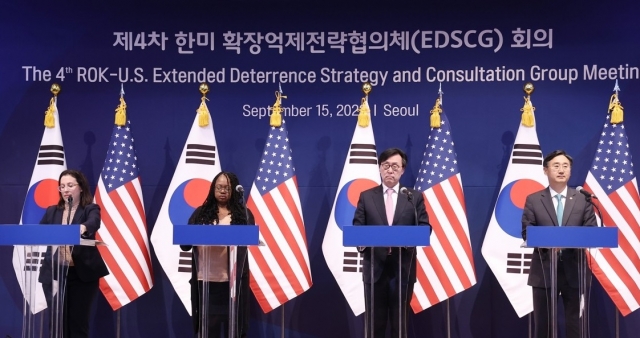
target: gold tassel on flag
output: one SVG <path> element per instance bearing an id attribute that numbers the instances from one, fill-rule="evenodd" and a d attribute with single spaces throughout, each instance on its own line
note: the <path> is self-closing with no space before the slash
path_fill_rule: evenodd
<path id="1" fill-rule="evenodd" d="M 434 106 L 430 112 L 431 113 L 430 122 L 430 127 L 433 128 L 440 128 L 441 124 L 440 114 L 442 111 L 440 100 L 440 98 L 437 98 L 435 103 Z"/>
<path id="2" fill-rule="evenodd" d="M 533 112 L 535 111 L 535 107 L 533 107 L 530 99 L 530 95 L 534 92 L 534 87 L 532 83 L 526 83 L 523 89 L 528 96 L 524 97 L 525 102 L 523 108 L 519 111 L 522 111 L 522 115 L 521 124 L 527 127 L 533 127 L 534 123 Z"/>
<path id="3" fill-rule="evenodd" d="M 368 106 L 364 104 L 368 102 L 368 96 L 372 89 L 370 82 L 365 82 L 362 87 L 363 92 L 365 93 L 365 97 L 361 99 L 361 104 L 358 110 L 359 113 L 358 118 L 358 125 L 364 128 L 369 126 L 370 122 L 370 110 Z"/>
<path id="4" fill-rule="evenodd" d="M 45 112 L 45 119 L 44 123 L 45 127 L 49 128 L 53 128 L 55 125 L 55 119 L 53 114 L 54 108 L 54 98 L 51 98 L 50 103 L 46 111 Z"/>
<path id="5" fill-rule="evenodd" d="M 115 125 L 120 126 L 124 126 L 126 123 L 126 104 L 124 100 L 123 96 L 120 97 L 120 102 L 118 106 L 115 110 L 116 114 L 115 115 Z"/>
<path id="6" fill-rule="evenodd" d="M 55 126 L 55 119 L 53 114 L 54 112 L 54 106 L 57 96 L 61 89 L 59 85 L 57 83 L 53 83 L 50 90 L 53 93 L 54 97 L 50 99 L 50 103 L 45 113 L 45 119 L 44 123 L 45 127 L 50 128 L 54 128 Z"/>
<path id="7" fill-rule="evenodd" d="M 201 83 L 199 87 L 199 91 L 201 92 L 202 96 L 201 100 L 201 104 L 196 111 L 198 114 L 198 122 L 200 127 L 204 127 L 209 125 L 209 111 L 206 104 L 207 99 L 206 96 L 209 90 L 207 83 Z"/>
<path id="8" fill-rule="evenodd" d="M 614 93 L 611 98 L 610 101 L 609 110 L 611 113 L 611 123 L 614 124 L 622 123 L 623 121 L 623 108 L 621 105 L 620 101 L 618 99 L 618 94 Z"/>
<path id="9" fill-rule="evenodd" d="M 276 99 L 275 103 L 271 109 L 272 113 L 270 117 L 270 125 L 273 127 L 280 127 L 282 124 L 282 118 L 281 114 L 283 110 L 281 106 L 281 102 L 282 98 L 287 98 L 287 96 L 282 95 L 281 91 L 276 91 L 275 93 Z"/>
<path id="10" fill-rule="evenodd" d="M 205 102 L 207 100 L 208 100 L 204 95 L 201 99 L 201 104 L 197 110 L 196 110 L 198 114 L 198 119 L 199 125 L 200 127 L 204 127 L 209 125 L 209 111 Z"/>

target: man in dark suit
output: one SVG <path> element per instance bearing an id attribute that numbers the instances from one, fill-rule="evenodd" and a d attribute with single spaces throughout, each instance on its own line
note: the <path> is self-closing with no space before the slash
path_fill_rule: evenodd
<path id="1" fill-rule="evenodd" d="M 369 334 L 368 338 L 384 338 L 387 330 L 387 320 L 391 321 L 391 329 L 392 337 L 406 337 L 406 318 L 408 306 L 408 302 L 413 292 L 413 286 L 416 280 L 416 252 L 414 247 L 404 248 L 386 248 L 382 247 L 372 248 L 358 248 L 364 253 L 363 272 L 366 312 L 366 322 L 373 320 L 373 334 Z M 378 160 L 382 185 L 362 192 L 359 198 L 352 225 L 428 225 L 428 218 L 422 193 L 409 188 L 406 190 L 412 195 L 400 193 L 404 187 L 399 184 L 399 180 L 404 172 L 407 162 L 406 154 L 402 150 L 395 148 L 390 148 L 381 153 Z M 402 322 L 398 321 L 401 309 L 402 313 Z M 373 305 L 371 299 L 371 291 L 373 285 Z M 373 253 L 373 271 L 371 271 L 371 263 Z M 368 323 L 367 332 L 372 327 Z M 399 290 L 399 281 L 401 281 L 401 289 Z M 397 275 L 401 267 L 400 277 Z M 411 202 L 408 196 L 413 196 Z M 402 299 L 398 297 L 400 292 Z"/>
<path id="2" fill-rule="evenodd" d="M 529 195 L 526 200 L 522 218 L 522 231 L 523 237 L 526 241 L 526 227 L 530 225 L 567 226 L 589 226 L 596 225 L 596 220 L 592 205 L 586 200 L 584 196 L 572 188 L 568 188 L 567 184 L 571 175 L 572 159 L 564 150 L 556 150 L 545 157 L 543 162 L 544 172 L 548 178 L 549 184 L 547 188 Z M 562 296 L 565 314 L 566 334 L 567 338 L 579 337 L 579 321 L 580 303 L 578 262 L 580 255 L 585 255 L 581 249 L 562 249 L 558 259 L 557 276 L 557 289 Z M 535 248 L 532 258 L 528 283 L 533 288 L 533 298 L 535 331 L 534 338 L 548 338 L 551 333 L 549 311 L 551 293 L 550 266 L 550 258 L 551 250 Z"/>

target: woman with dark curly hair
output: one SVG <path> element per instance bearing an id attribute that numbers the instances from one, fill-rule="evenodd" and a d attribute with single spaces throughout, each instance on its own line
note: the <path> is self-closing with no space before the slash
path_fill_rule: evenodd
<path id="1" fill-rule="evenodd" d="M 229 274 L 229 247 L 181 245 L 181 250 L 186 251 L 193 249 L 191 289 L 192 313 L 195 337 L 202 338 L 209 338 L 228 337 L 229 327 L 229 299 L 230 295 Z M 244 207 L 241 195 L 234 189 L 240 184 L 236 175 L 230 172 L 220 172 L 213 180 L 208 195 L 203 204 L 194 211 L 189 220 L 189 224 L 206 224 L 222 226 L 228 225 L 254 224 L 252 213 Z M 237 337 L 246 337 L 248 329 L 249 309 L 249 272 L 246 247 L 237 247 L 237 266 L 238 276 L 236 283 L 238 305 L 237 318 Z"/>

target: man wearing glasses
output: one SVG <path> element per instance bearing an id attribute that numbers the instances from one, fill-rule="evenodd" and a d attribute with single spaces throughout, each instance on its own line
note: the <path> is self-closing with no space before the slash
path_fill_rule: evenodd
<path id="1" fill-rule="evenodd" d="M 413 286 L 416 280 L 416 252 L 414 247 L 402 248 L 367 247 L 358 249 L 364 254 L 363 269 L 363 276 L 365 295 L 366 316 L 368 324 L 366 330 L 370 330 L 371 325 L 369 321 L 373 320 L 373 333 L 368 334 L 369 338 L 384 338 L 387 330 L 387 321 L 391 322 L 391 337 L 406 337 L 406 322 L 408 302 L 413 292 Z M 362 192 L 359 198 L 352 225 L 428 225 L 428 218 L 422 193 L 400 185 L 399 180 L 403 174 L 407 163 L 407 156 L 402 150 L 395 148 L 390 148 L 381 153 L 378 160 L 380 174 L 382 181 L 381 185 Z M 373 281 L 371 274 L 371 262 L 373 254 Z M 372 283 L 374 292 L 372 303 L 371 294 Z M 398 319 L 402 310 L 402 322 Z M 399 290 L 399 278 L 401 282 L 401 290 Z M 402 255 L 400 262 L 400 251 Z"/>
<path id="2" fill-rule="evenodd" d="M 543 159 L 544 174 L 548 177 L 549 186 L 543 190 L 530 194 L 526 199 L 522 220 L 522 236 L 526 241 L 526 227 L 530 225 L 557 226 L 587 226 L 596 225 L 596 220 L 592 205 L 576 190 L 567 186 L 570 177 L 573 160 L 564 150 L 555 150 Z M 562 249 L 558 260 L 557 273 L 557 289 L 562 296 L 565 314 L 566 338 L 579 338 L 579 314 L 580 306 L 578 262 L 579 256 L 585 254 L 579 249 Z M 549 315 L 550 297 L 558 295 L 551 295 L 550 264 L 550 250 L 536 248 L 532 257 L 528 283 L 532 287 L 533 293 L 534 321 L 534 338 L 546 338 L 552 335 Z"/>

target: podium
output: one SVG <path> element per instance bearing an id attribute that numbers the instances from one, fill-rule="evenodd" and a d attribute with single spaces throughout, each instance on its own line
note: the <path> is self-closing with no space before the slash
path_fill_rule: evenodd
<path id="1" fill-rule="evenodd" d="M 174 225 L 173 232 L 173 244 L 178 245 L 186 245 L 204 247 L 229 247 L 229 286 L 230 290 L 229 307 L 229 338 L 235 338 L 237 333 L 237 317 L 238 303 L 236 285 L 237 279 L 242 277 L 242 270 L 238 278 L 237 266 L 238 247 L 259 245 L 259 227 L 254 225 Z M 208 309 L 208 292 L 204 291 L 203 297 L 200 301 L 200 337 L 208 337 L 207 331 L 208 315 L 206 309 Z M 245 252 L 239 265 L 243 267 L 248 253 Z M 205 257 L 205 266 L 209 266 L 207 257 Z"/>
<path id="2" fill-rule="evenodd" d="M 570 248 L 582 249 L 597 248 L 613 248 L 618 247 L 618 227 L 577 226 L 527 226 L 526 246 L 532 248 L 549 248 L 551 252 L 550 256 L 551 304 L 551 338 L 557 338 L 557 267 L 559 250 Z M 586 267 L 583 261 L 584 256 L 581 252 L 579 263 L 579 292 L 581 297 L 583 297 L 586 287 Z M 582 313 L 580 316 L 580 336 L 583 337 L 586 335 L 588 320 Z M 580 309 L 583 314 L 585 309 Z M 585 303 L 584 308 L 588 307 Z M 584 297 L 580 302 L 584 301 Z"/>
<path id="3" fill-rule="evenodd" d="M 66 273 L 68 266 L 59 263 L 57 250 L 59 246 L 81 245 L 79 224 L 72 225 L 28 224 L 21 225 L 11 224 L 9 225 L 0 225 L 0 245 L 14 245 L 16 249 L 13 260 L 22 270 L 18 280 L 23 293 L 23 314 L 22 337 L 63 337 L 64 324 L 64 289 L 66 282 Z M 41 283 L 42 279 L 52 281 L 48 284 Z M 50 272 L 46 273 L 42 272 L 48 268 Z"/>
<path id="4" fill-rule="evenodd" d="M 391 248 L 406 248 L 413 257 L 416 246 L 430 246 L 430 240 L 431 226 L 418 226 L 414 225 L 410 226 L 368 225 L 360 225 L 358 226 L 343 226 L 343 246 L 348 247 Z M 375 250 L 370 250 L 370 274 L 371 287 L 370 294 L 371 304 L 370 309 L 366 309 L 365 320 L 365 337 L 373 338 L 374 332 L 374 308 L 373 304 L 374 282 L 374 258 Z M 402 308 L 403 301 L 402 292 L 402 250 L 398 250 L 399 254 L 398 261 L 398 310 L 399 336 L 403 338 L 406 333 L 403 324 L 406 310 L 410 296 L 406 295 L 406 306 Z M 412 261 L 410 265 L 417 264 Z"/>

